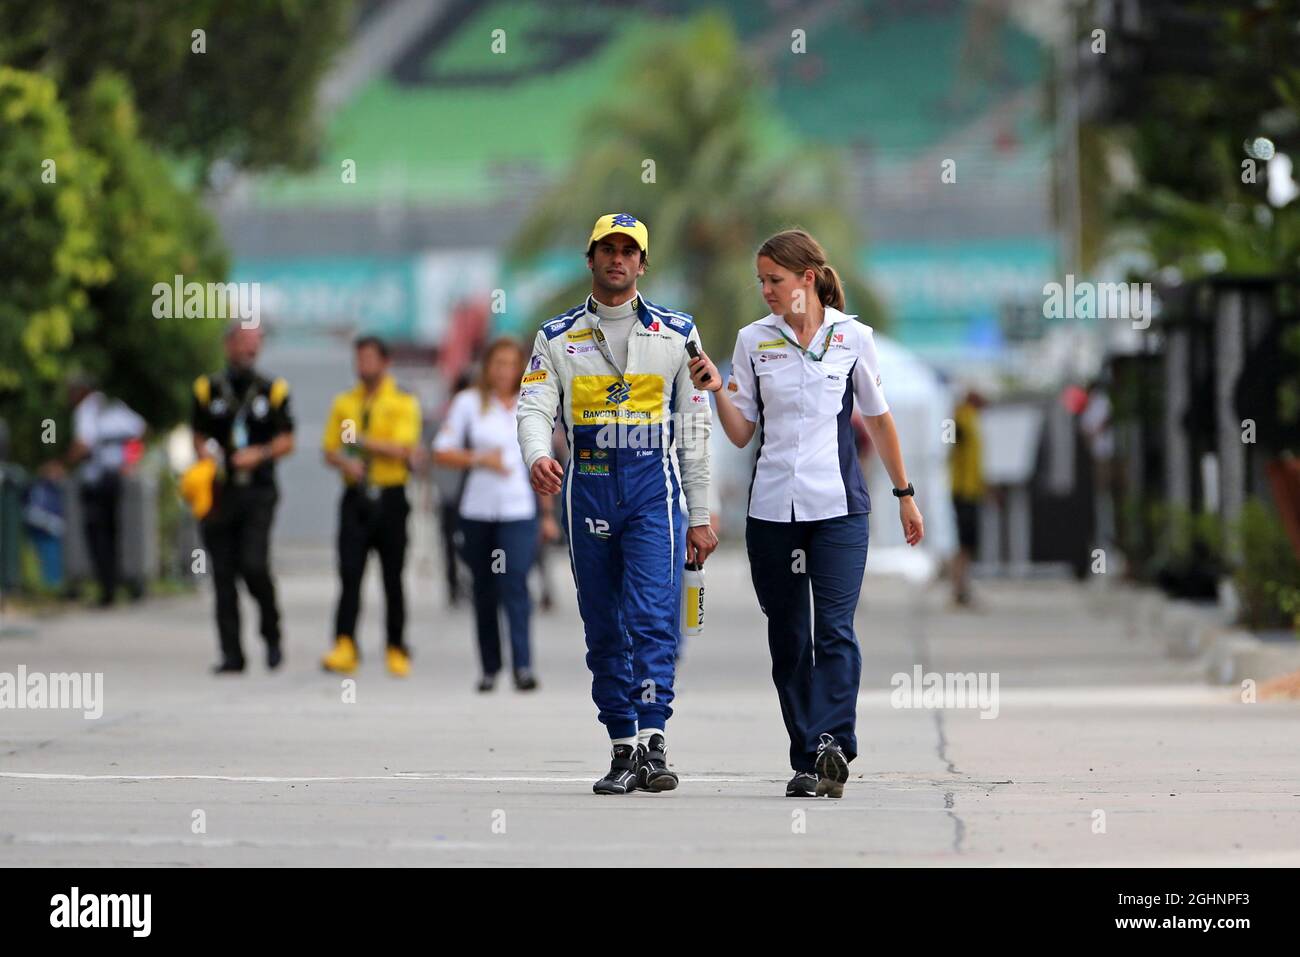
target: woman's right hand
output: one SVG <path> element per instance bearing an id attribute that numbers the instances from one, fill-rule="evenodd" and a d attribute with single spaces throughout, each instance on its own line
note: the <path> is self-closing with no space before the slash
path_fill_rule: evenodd
<path id="1" fill-rule="evenodd" d="M 695 388 L 706 391 L 719 392 L 722 387 L 722 381 L 717 369 L 705 353 L 701 352 L 698 356 L 690 360 L 689 366 L 692 382 Z"/>
<path id="2" fill-rule="evenodd" d="M 475 457 L 475 466 L 491 469 L 499 474 L 506 475 L 510 473 L 504 462 L 499 448 L 492 448 L 483 451 Z"/>

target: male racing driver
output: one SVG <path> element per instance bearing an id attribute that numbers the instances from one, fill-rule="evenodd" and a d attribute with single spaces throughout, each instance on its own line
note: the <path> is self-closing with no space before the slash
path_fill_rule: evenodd
<path id="1" fill-rule="evenodd" d="M 717 545 L 708 510 L 710 404 L 691 382 L 687 342 L 700 342 L 690 315 L 647 302 L 635 287 L 648 262 L 648 230 L 638 219 L 621 212 L 600 217 L 586 246 L 593 291 L 584 303 L 541 325 L 522 383 L 517 415 L 519 440 L 535 491 L 547 495 L 563 492 L 571 561 L 586 638 L 593 699 L 613 745 L 610 771 L 592 787 L 596 794 L 673 790 L 679 782 L 666 760 L 665 727 L 671 714 L 684 561 L 703 562 Z M 571 454 L 566 472 L 550 454 L 556 416 L 562 421 Z"/>

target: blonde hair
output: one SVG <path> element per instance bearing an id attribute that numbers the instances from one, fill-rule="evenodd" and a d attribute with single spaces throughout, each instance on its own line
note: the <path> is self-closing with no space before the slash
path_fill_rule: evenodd
<path id="1" fill-rule="evenodd" d="M 527 361 L 527 351 L 519 341 L 509 337 L 502 337 L 490 342 L 483 355 L 475 387 L 480 394 L 481 406 L 482 411 L 486 412 L 488 408 L 492 391 L 489 375 L 489 369 L 497 353 L 503 349 L 509 348 L 515 351 L 521 372 Z"/>
<path id="2" fill-rule="evenodd" d="M 764 256 L 786 269 L 799 275 L 809 268 L 814 271 L 816 292 L 821 303 L 842 311 L 846 304 L 841 281 L 835 269 L 828 264 L 824 249 L 812 235 L 800 228 L 791 228 L 777 233 L 767 239 L 757 251 L 757 256 Z"/>

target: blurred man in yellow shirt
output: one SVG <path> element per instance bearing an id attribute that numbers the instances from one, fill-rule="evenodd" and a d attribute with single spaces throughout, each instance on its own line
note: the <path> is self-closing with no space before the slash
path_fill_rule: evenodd
<path id="1" fill-rule="evenodd" d="M 979 411 L 985 403 L 982 397 L 970 390 L 954 411 L 955 443 L 949 459 L 951 492 L 956 516 L 959 550 L 951 565 L 954 603 L 961 606 L 970 606 L 972 602 L 969 586 L 969 569 L 978 545 L 979 509 L 985 490 L 982 472 L 982 456 L 979 420 Z"/>
<path id="2" fill-rule="evenodd" d="M 409 674 L 409 652 L 404 642 L 405 604 L 402 579 L 406 550 L 409 507 L 405 491 L 410 458 L 419 441 L 421 416 L 417 397 L 398 388 L 389 374 L 389 355 L 387 345 L 375 336 L 363 336 L 355 342 L 355 367 L 359 382 L 355 387 L 335 397 L 321 442 L 326 463 L 340 472 L 345 486 L 339 507 L 338 556 L 341 587 L 335 621 L 335 646 L 321 661 L 326 670 L 347 674 L 355 670 L 359 660 L 355 634 L 364 569 L 370 550 L 378 551 L 386 600 L 387 667 L 395 677 Z"/>

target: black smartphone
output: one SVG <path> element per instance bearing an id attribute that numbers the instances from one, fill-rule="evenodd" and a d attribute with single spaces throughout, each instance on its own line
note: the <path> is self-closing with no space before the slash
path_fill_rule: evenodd
<path id="1" fill-rule="evenodd" d="M 689 356 L 693 359 L 698 358 L 700 354 L 698 347 L 693 340 L 688 340 L 686 344 L 686 348 Z M 702 377 L 700 381 L 708 383 L 711 379 L 711 374 L 706 372 Z"/>

